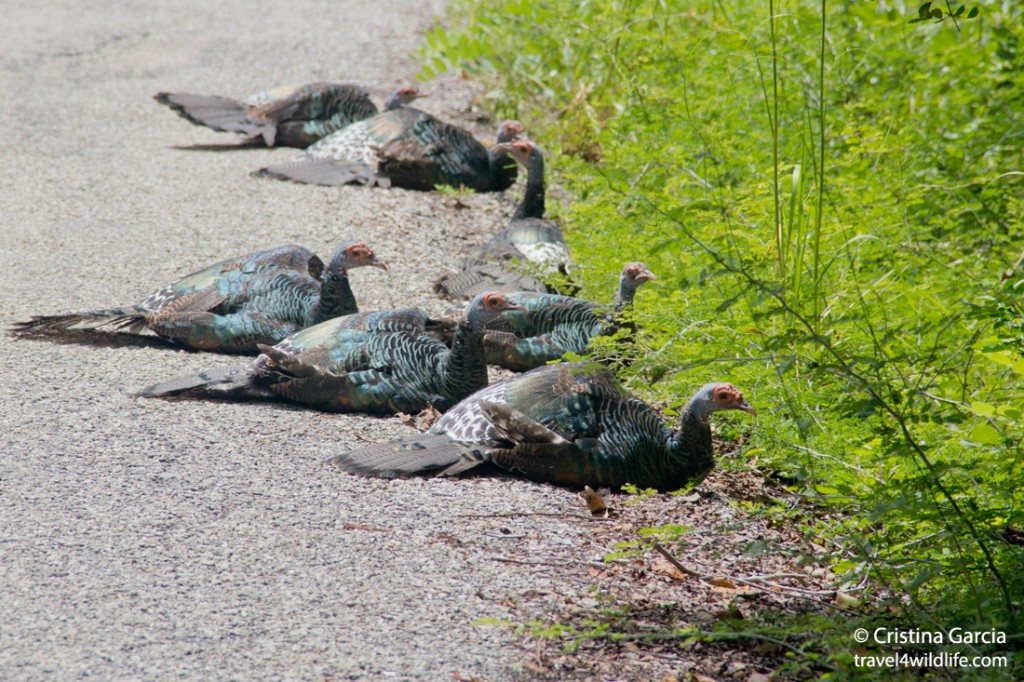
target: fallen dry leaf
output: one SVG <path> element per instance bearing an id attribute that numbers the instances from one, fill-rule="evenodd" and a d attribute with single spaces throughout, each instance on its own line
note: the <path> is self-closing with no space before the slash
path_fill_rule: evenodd
<path id="1" fill-rule="evenodd" d="M 535 664 L 528 661 L 523 663 L 523 667 L 537 674 L 542 675 L 546 675 L 549 671 L 548 669 L 540 665 Z"/>
<path id="2" fill-rule="evenodd" d="M 718 609 L 712 612 L 712 615 L 716 618 L 723 621 L 739 620 L 743 620 L 744 616 L 741 610 L 734 605 L 730 605 L 728 608 L 722 609 Z"/>
<path id="3" fill-rule="evenodd" d="M 602 495 L 588 486 L 585 486 L 584 495 L 587 506 L 593 516 L 600 518 L 607 518 L 609 514 L 608 508 Z"/>
<path id="4" fill-rule="evenodd" d="M 362 530 L 376 532 L 390 532 L 390 529 L 378 526 L 367 524 L 345 523 L 341 527 L 346 530 Z"/>
<path id="5" fill-rule="evenodd" d="M 781 651 L 781 648 L 777 643 L 765 641 L 760 643 L 752 649 L 757 653 L 762 654 L 774 654 Z"/>
<path id="6" fill-rule="evenodd" d="M 862 604 L 861 600 L 846 593 L 842 592 L 836 592 L 835 603 L 839 606 L 850 609 L 858 609 Z"/>
<path id="7" fill-rule="evenodd" d="M 421 430 L 427 430 L 439 419 L 442 413 L 435 408 L 431 406 L 421 411 L 417 416 L 419 423 L 418 425 Z"/>
<path id="8" fill-rule="evenodd" d="M 653 563 L 653 570 L 657 573 L 667 576 L 675 580 L 684 581 L 686 580 L 686 576 L 680 571 L 674 565 L 667 561 L 662 559 L 655 559 Z"/>

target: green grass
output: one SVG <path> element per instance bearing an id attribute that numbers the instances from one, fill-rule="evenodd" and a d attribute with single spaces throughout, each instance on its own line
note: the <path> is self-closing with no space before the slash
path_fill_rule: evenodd
<path id="1" fill-rule="evenodd" d="M 750 431 L 746 457 L 789 482 L 810 501 L 843 513 L 838 527 L 805 519 L 806 531 L 841 543 L 834 565 L 852 585 L 868 578 L 873 602 L 897 607 L 905 623 L 1005 629 L 1021 647 L 1022 547 L 1004 541 L 1006 527 L 1022 528 L 1024 407 L 1024 275 L 1024 5 L 994 2 L 911 5 L 896 1 L 843 3 L 625 0 L 582 3 L 565 0 L 455 0 L 452 24 L 430 33 L 423 51 L 424 76 L 459 67 L 487 84 L 485 103 L 499 117 L 518 117 L 546 150 L 557 180 L 574 198 L 559 211 L 586 295 L 604 300 L 625 260 L 644 260 L 660 278 L 639 293 L 636 312 L 645 349 L 621 375 L 635 393 L 677 406 L 704 381 L 729 380 L 741 387 L 760 412 L 755 427 L 741 419 L 725 421 L 725 435 Z M 608 358 L 625 351 L 611 339 L 594 350 Z"/>

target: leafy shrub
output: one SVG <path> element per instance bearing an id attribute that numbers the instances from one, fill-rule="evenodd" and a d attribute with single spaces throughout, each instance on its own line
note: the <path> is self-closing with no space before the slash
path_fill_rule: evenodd
<path id="1" fill-rule="evenodd" d="M 1024 98 L 1024 8 L 992 0 L 962 9 L 958 3 L 911 7 L 898 0 L 840 3 L 635 0 L 578 3 L 567 0 L 455 0 L 455 24 L 432 31 L 423 52 L 424 75 L 461 68 L 487 84 L 486 102 L 498 117 L 517 117 L 545 147 L 573 203 L 561 209 L 586 295 L 600 296 L 626 260 L 643 259 L 660 278 L 638 295 L 636 314 L 647 353 L 634 353 L 622 376 L 635 391 L 677 405 L 705 380 L 727 379 L 744 388 L 761 415 L 748 440 L 760 467 L 776 471 L 813 499 L 844 513 L 841 526 L 808 523 L 808 530 L 842 542 L 847 552 L 835 565 L 853 584 L 868 575 L 877 593 L 909 608 L 905 615 L 924 622 L 1019 631 L 1024 565 L 1015 533 L 1022 527 L 1024 345 L 1022 293 Z M 615 356 L 621 345 L 613 340 L 599 344 L 594 353 Z"/>

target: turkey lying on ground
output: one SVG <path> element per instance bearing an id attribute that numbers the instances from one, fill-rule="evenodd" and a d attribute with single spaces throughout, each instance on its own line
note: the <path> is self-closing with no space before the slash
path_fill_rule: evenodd
<path id="1" fill-rule="evenodd" d="M 625 265 L 620 276 L 618 289 L 611 307 L 574 297 L 525 291 L 508 294 L 523 306 L 522 310 L 508 311 L 487 325 L 484 340 L 488 363 L 516 371 L 528 370 L 562 358 L 567 353 L 584 354 L 594 336 L 613 334 L 619 326 L 620 314 L 632 305 L 638 286 L 657 278 L 643 263 L 632 262 Z M 442 324 L 460 314 L 463 306 L 456 306 L 446 311 L 446 317 L 439 320 Z"/>
<path id="2" fill-rule="evenodd" d="M 12 326 L 9 332 L 14 336 L 62 338 L 87 342 L 119 332 L 142 337 L 153 334 L 172 344 L 203 350 L 249 353 L 258 353 L 257 344 L 275 344 L 298 330 L 334 317 L 359 312 L 348 278 L 349 269 L 371 266 L 386 270 L 387 266 L 363 242 L 349 242 L 337 247 L 326 268 L 319 257 L 303 246 L 289 245 L 226 260 L 186 276 L 156 291 L 140 303 L 130 306 L 61 315 L 39 316 Z"/>
<path id="3" fill-rule="evenodd" d="M 354 183 L 432 191 L 437 185 L 463 186 L 477 191 L 501 191 L 514 184 L 517 174 L 516 165 L 505 148 L 484 146 L 468 132 L 412 107 L 402 107 L 384 112 L 335 132 L 307 148 L 303 154 L 292 161 L 259 169 L 253 175 L 297 182 L 332 186 Z M 519 122 L 507 121 L 498 126 L 497 141 L 499 145 L 516 139 L 523 134 Z"/>
<path id="4" fill-rule="evenodd" d="M 494 290 L 510 292 L 527 291 L 554 293 L 534 275 L 541 269 L 545 275 L 556 271 L 564 273 L 571 258 L 559 226 L 543 218 L 545 210 L 545 177 L 543 152 L 530 140 L 518 140 L 501 146 L 527 171 L 527 180 L 523 196 L 515 211 L 508 227 L 471 252 L 464 260 L 460 271 L 444 274 L 434 284 L 435 291 L 443 297 L 455 300 L 468 300 L 481 291 Z M 524 272 L 521 265 L 536 264 L 533 272 Z"/>
<path id="5" fill-rule="evenodd" d="M 283 146 L 305 148 L 322 138 L 353 123 L 376 115 L 380 112 L 370 99 L 368 91 L 358 85 L 316 82 L 300 86 L 283 86 L 258 93 L 240 101 L 226 97 L 160 92 L 153 98 L 169 107 L 189 122 L 219 131 L 250 135 L 250 143 L 261 142 L 267 146 Z M 403 87 L 394 92 L 385 104 L 386 111 L 401 106 L 420 96 L 415 87 Z"/>
<path id="6" fill-rule="evenodd" d="M 451 349 L 425 332 L 428 316 L 418 309 L 403 309 L 334 319 L 299 332 L 272 347 L 260 346 L 262 354 L 247 365 L 229 366 L 157 384 L 138 393 L 142 397 L 167 397 L 176 396 L 238 400 L 264 399 L 278 397 L 327 411 L 383 413 L 416 412 L 431 406 L 443 411 L 487 384 L 487 369 L 483 353 L 482 330 L 487 321 L 518 305 L 501 293 L 484 293 L 475 298 L 457 327 Z"/>
<path id="7" fill-rule="evenodd" d="M 336 456 L 330 463 L 348 472 L 368 476 L 455 475 L 489 462 L 504 470 L 534 480 L 574 486 L 610 486 L 618 488 L 626 484 L 674 491 L 686 484 L 699 482 L 715 466 L 709 417 L 714 411 L 735 410 L 756 414 L 737 388 L 727 383 L 704 384 L 682 409 L 678 430 L 671 430 L 650 406 L 624 392 L 609 371 L 592 365 L 560 362 L 485 387 L 449 410 L 424 434 L 397 441 L 364 447 Z"/>

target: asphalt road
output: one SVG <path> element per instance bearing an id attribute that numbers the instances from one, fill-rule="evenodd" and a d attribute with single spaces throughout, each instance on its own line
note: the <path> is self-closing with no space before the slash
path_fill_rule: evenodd
<path id="1" fill-rule="evenodd" d="M 555 517 L 487 517 L 510 512 L 581 511 L 573 492 L 501 478 L 389 481 L 356 479 L 324 465 L 326 458 L 362 438 L 377 440 L 411 433 L 398 419 L 322 414 L 289 406 L 141 400 L 131 394 L 153 382 L 230 361 L 222 356 L 157 348 L 93 347 L 3 338 L 0 348 L 0 680 L 152 679 L 451 679 L 455 672 L 495 681 L 516 678 L 522 656 L 514 632 L 477 624 L 480 618 L 507 618 L 509 605 L 541 608 L 585 588 L 542 559 L 599 557 L 601 548 L 587 547 L 575 522 Z M 231 143 L 233 137 L 191 126 L 151 99 L 160 90 L 241 96 L 275 84 L 346 79 L 368 85 L 378 102 L 417 73 L 410 55 L 441 2 L 302 0 L 283 2 L 7 0 L 0 15 L 0 70 L 3 177 L 0 193 L 0 325 L 29 317 L 133 303 L 183 274 L 224 258 L 287 243 L 305 244 L 326 258 L 341 240 L 362 238 L 392 265 L 390 273 L 365 268 L 351 278 L 363 310 L 411 304 L 441 309 L 428 284 L 469 240 L 501 227 L 511 211 L 511 197 L 476 196 L 463 209 L 436 193 L 303 186 L 249 177 L 249 170 L 293 156 L 294 150 L 203 151 L 189 146 Z M 434 95 L 422 107 L 489 136 L 494 124 L 476 121 L 467 84 L 451 80 L 427 85 Z"/>

